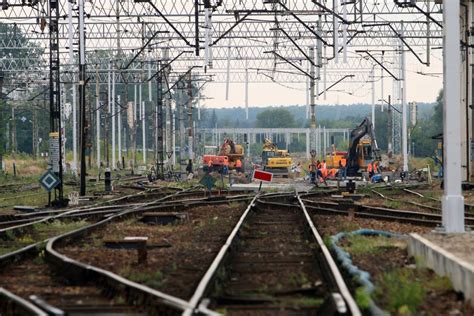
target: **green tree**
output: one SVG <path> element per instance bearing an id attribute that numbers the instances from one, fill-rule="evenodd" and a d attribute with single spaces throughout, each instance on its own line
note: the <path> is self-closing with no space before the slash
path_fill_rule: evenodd
<path id="1" fill-rule="evenodd" d="M 29 98 L 28 94 L 37 93 L 32 86 L 28 87 L 26 83 L 38 79 L 38 74 L 34 71 L 30 72 L 26 70 L 38 70 L 41 63 L 45 61 L 42 57 L 44 49 L 28 39 L 17 24 L 12 24 L 0 23 L 0 55 L 0 81 L 3 81 L 0 85 L 0 170 L 3 156 L 6 152 L 6 145 L 8 137 L 6 128 L 11 118 L 11 100 L 14 91 L 22 89 L 26 92 L 23 95 L 25 100 Z M 22 126 L 16 129 L 18 136 L 20 131 L 26 135 L 27 131 L 31 131 L 31 126 Z M 18 147 L 21 151 L 21 145 L 18 141 Z M 28 104 L 20 104 L 23 106 L 28 107 Z"/>
<path id="2" fill-rule="evenodd" d="M 209 126 L 207 127 L 213 128 L 215 127 L 218 121 L 218 120 L 215 109 L 213 109 L 211 118 L 210 119 Z"/>
<path id="3" fill-rule="evenodd" d="M 258 114 L 257 117 L 256 127 L 265 128 L 289 128 L 296 127 L 296 123 L 294 115 L 289 111 L 283 108 L 277 108 L 273 109 L 268 109 Z"/>
<path id="4" fill-rule="evenodd" d="M 434 151 L 437 147 L 437 140 L 433 140 L 432 137 L 439 134 L 443 132 L 443 91 L 441 90 L 437 98 L 435 107 L 430 118 L 426 120 L 419 120 L 413 128 L 411 132 L 411 141 L 415 146 L 415 151 L 413 154 L 420 157 L 429 157 L 433 155 Z"/>

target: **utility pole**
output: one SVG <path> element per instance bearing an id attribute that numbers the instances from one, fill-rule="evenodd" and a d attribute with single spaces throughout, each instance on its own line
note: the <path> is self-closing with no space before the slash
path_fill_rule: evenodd
<path id="1" fill-rule="evenodd" d="M 166 122 L 166 151 L 168 164 L 168 168 L 171 169 L 174 164 L 174 158 L 175 160 L 174 152 L 173 139 L 172 141 L 173 133 L 173 113 L 170 93 L 165 94 L 161 97 L 164 98 L 165 106 L 165 110 L 164 114 Z M 168 82 L 168 78 L 170 70 L 170 66 L 167 66 L 166 69 L 162 69 L 162 80 L 163 84 Z M 162 53 L 163 57 L 163 61 L 166 66 L 169 61 L 169 48 L 164 48 Z"/>
<path id="2" fill-rule="evenodd" d="M 104 154 L 106 162 L 106 168 L 110 168 L 110 158 L 109 137 L 109 126 L 110 122 L 111 104 L 110 99 L 111 83 L 110 68 L 110 64 L 109 62 L 108 77 L 108 88 L 106 92 L 106 98 L 107 102 L 106 113 L 104 116 L 105 117 L 104 128 L 105 137 L 104 138 Z"/>
<path id="3" fill-rule="evenodd" d="M 388 118 L 387 133 L 388 137 L 387 148 L 387 154 L 389 158 L 391 158 L 393 153 L 393 137 L 392 130 L 393 126 L 393 121 L 392 112 L 393 114 L 391 100 L 391 95 L 389 95 L 388 98 L 388 105 L 387 114 Z"/>
<path id="4" fill-rule="evenodd" d="M 117 133 L 118 139 L 117 137 L 118 151 L 118 161 L 119 159 L 118 165 L 121 166 L 122 158 L 122 139 L 121 135 L 122 133 L 122 129 L 121 102 L 121 97 L 119 94 L 117 97 Z M 124 166 L 121 167 L 124 168 Z"/>
<path id="5" fill-rule="evenodd" d="M 49 141 L 50 147 L 50 159 L 49 166 L 52 172 L 59 178 L 60 182 L 55 188 L 55 198 L 54 205 L 59 206 L 64 206 L 65 202 L 63 198 L 63 173 L 61 147 L 62 140 L 61 119 L 61 115 L 60 70 L 59 45 L 59 15 L 60 9 L 58 0 L 49 0 L 48 4 L 49 28 L 49 92 L 50 114 L 50 137 Z"/>
<path id="6" fill-rule="evenodd" d="M 4 74 L 2 70 L 0 70 L 0 113 L 2 113 L 4 104 L 3 93 Z M 3 154 L 5 149 L 4 140 L 4 135 L 0 135 L 0 170 L 3 170 Z M 2 120 L 0 120 L 0 124 L 3 124 Z"/>
<path id="7" fill-rule="evenodd" d="M 81 112 L 80 124 L 81 136 L 81 163 L 80 186 L 80 196 L 86 195 L 86 144 L 87 140 L 86 115 L 86 75 L 85 52 L 85 36 L 84 13 L 84 0 L 79 0 L 79 70 L 79 104 Z"/>
<path id="8" fill-rule="evenodd" d="M 184 91 L 185 89 L 185 85 L 182 78 L 178 84 L 179 97 L 176 103 L 177 109 L 177 120 L 179 125 L 178 129 L 179 137 L 179 144 L 180 148 L 179 157 L 179 161 L 180 171 L 184 173 L 185 153 L 185 119 L 184 115 L 185 99 L 185 95 Z"/>
<path id="9" fill-rule="evenodd" d="M 381 112 L 383 112 L 384 108 L 384 75 L 384 71 L 383 67 L 380 67 L 381 71 L 381 101 Z M 382 51 L 381 62 L 382 66 L 384 63 L 384 51 Z"/>
<path id="10" fill-rule="evenodd" d="M 372 106 L 371 110 L 372 118 L 372 125 L 375 130 L 375 81 L 374 66 L 371 71 L 371 85 L 372 101 L 371 99 Z"/>
<path id="11" fill-rule="evenodd" d="M 131 135 L 132 159 L 132 173 L 133 175 L 135 169 L 136 163 L 137 140 L 137 129 L 138 115 L 137 117 L 138 108 L 137 97 L 138 85 L 136 82 L 134 85 L 134 92 L 133 113 L 133 126 L 131 126 Z M 136 77 L 135 80 L 137 79 Z"/>
<path id="12" fill-rule="evenodd" d="M 192 104 L 193 100 L 192 91 L 192 76 L 191 69 L 188 73 L 188 86 L 187 84 L 188 91 L 187 89 L 188 95 L 188 144 L 189 156 L 189 160 L 193 161 L 194 159 L 193 128 L 193 109 Z"/>
<path id="13" fill-rule="evenodd" d="M 444 34 L 444 52 L 443 56 L 444 74 L 444 97 L 443 116 L 444 122 L 443 126 L 444 148 L 444 193 L 442 199 L 442 223 L 446 233 L 461 233 L 465 231 L 464 214 L 464 198 L 462 194 L 462 178 L 461 139 L 461 126 L 460 122 L 462 117 L 460 104 L 461 100 L 461 72 L 460 3 L 457 1 L 444 1 L 443 12 L 444 24 L 443 28 Z"/>
<path id="14" fill-rule="evenodd" d="M 142 144 L 143 162 L 146 166 L 147 163 L 147 159 L 146 157 L 147 153 L 146 134 L 146 112 L 145 101 L 142 100 L 142 86 L 140 85 L 139 89 L 140 93 L 141 109 L 142 132 Z"/>
<path id="15" fill-rule="evenodd" d="M 101 137 L 100 130 L 101 121 L 100 112 L 101 114 L 100 107 L 100 95 L 99 74 L 99 66 L 97 63 L 96 68 L 96 140 L 97 168 L 100 169 L 101 165 L 101 146 L 100 139 L 101 141 L 100 135 Z"/>
<path id="16" fill-rule="evenodd" d="M 38 157 L 38 152 L 39 148 L 38 143 L 38 114 L 36 109 L 33 110 L 32 125 L 32 147 L 33 157 L 35 161 Z M 1 163 L 1 158 L 0 160 L 0 165 Z M 1 166 L 0 168 L 1 170 Z"/>
<path id="17" fill-rule="evenodd" d="M 148 81 L 148 99 L 153 115 L 153 120 L 155 123 L 156 124 L 156 110 L 154 106 L 153 108 L 152 91 L 152 80 Z M 150 78 L 152 74 L 152 61 L 150 57 L 148 60 L 148 78 Z M 156 142 L 155 144 L 156 138 L 153 139 L 154 146 L 152 147 L 156 148 Z M 156 159 L 156 151 L 154 151 L 154 159 Z M 155 138 L 156 136 L 156 127 L 158 127 L 155 124 Z"/>
<path id="18" fill-rule="evenodd" d="M 15 104 L 12 104 L 11 113 L 11 150 L 13 155 L 15 155 L 17 150 L 17 146 L 16 127 L 16 123 L 15 108 Z"/>
<path id="19" fill-rule="evenodd" d="M 117 115 L 117 133 L 118 163 L 120 167 L 122 160 L 122 152 L 121 135 L 122 131 L 121 129 L 122 125 L 121 120 L 121 100 L 120 95 L 116 95 L 116 88 L 114 84 L 114 94 L 116 102 L 114 102 L 114 108 L 118 110 L 116 111 Z M 121 57 L 120 32 L 121 32 L 120 27 L 120 1 L 115 1 L 116 27 L 116 44 L 117 50 L 114 64 L 117 70 L 118 78 L 120 81 L 121 75 L 119 61 Z M 114 164 L 114 168 L 116 168 L 118 164 Z M 114 133 L 115 135 L 115 128 Z M 115 117 L 114 120 L 115 123 Z"/>
<path id="20" fill-rule="evenodd" d="M 73 82 L 71 86 L 71 90 L 72 94 L 71 98 L 72 100 L 71 104 L 72 108 L 72 115 L 73 121 L 72 125 L 73 137 L 72 135 L 73 156 L 72 171 L 74 175 L 77 175 L 78 160 L 77 153 L 77 138 L 78 140 L 77 131 L 77 105 L 76 86 L 74 82 L 76 77 L 73 74 Z M 72 68 L 75 63 L 74 50 L 74 39 L 73 12 L 73 3 L 70 1 L 68 1 L 68 34 L 69 56 L 69 62 Z"/>
<path id="21" fill-rule="evenodd" d="M 316 150 L 316 128 L 317 128 L 316 124 L 315 105 L 316 107 L 315 100 L 315 66 L 313 62 L 310 66 L 310 137 L 310 150 Z M 309 51 L 310 53 L 310 60 L 314 61 L 315 55 L 314 47 L 310 47 Z"/>
<path id="22" fill-rule="evenodd" d="M 156 169 L 158 178 L 163 179 L 164 177 L 164 125 L 165 112 L 163 104 L 163 71 L 158 75 L 157 82 L 157 129 L 156 133 L 157 137 L 156 142 Z M 160 61 L 158 64 L 158 71 L 162 71 L 162 66 Z"/>
<path id="23" fill-rule="evenodd" d="M 406 65 L 405 54 L 402 39 L 404 35 L 404 25 L 402 20 L 401 27 L 400 42 L 401 64 L 402 88 L 402 96 L 401 94 L 402 100 L 402 144 L 403 166 L 403 171 L 406 172 L 408 171 L 408 148 L 407 113 L 406 88 Z"/>
<path id="24" fill-rule="evenodd" d="M 113 69 L 112 72 L 112 85 L 111 106 L 111 128 L 112 150 L 112 170 L 116 170 L 116 165 L 117 167 L 116 160 L 116 82 L 115 69 Z M 115 63 L 114 66 L 115 68 Z"/>

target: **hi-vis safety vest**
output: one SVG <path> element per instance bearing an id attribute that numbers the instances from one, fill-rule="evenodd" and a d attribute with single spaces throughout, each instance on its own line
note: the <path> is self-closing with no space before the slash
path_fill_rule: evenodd
<path id="1" fill-rule="evenodd" d="M 372 172 L 373 169 L 372 164 L 373 163 L 369 163 L 367 167 L 367 171 L 370 172 Z"/>

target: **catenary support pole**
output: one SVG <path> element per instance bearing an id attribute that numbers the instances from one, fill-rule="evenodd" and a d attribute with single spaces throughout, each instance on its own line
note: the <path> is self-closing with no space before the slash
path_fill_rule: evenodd
<path id="1" fill-rule="evenodd" d="M 187 85 L 187 96 L 188 104 L 187 108 L 188 120 L 188 144 L 189 160 L 193 161 L 194 159 L 194 148 L 193 135 L 193 109 L 192 102 L 193 104 L 192 85 L 192 72 L 190 71 L 188 72 Z"/>
<path id="2" fill-rule="evenodd" d="M 106 162 L 106 167 L 110 169 L 110 151 L 109 147 L 110 131 L 110 124 L 111 102 L 110 98 L 111 92 L 111 65 L 109 62 L 108 67 L 108 74 L 107 89 L 106 93 L 107 97 L 107 109 L 105 117 L 106 117 L 105 124 L 104 132 L 105 136 L 104 147 L 104 155 Z"/>
<path id="3" fill-rule="evenodd" d="M 306 101 L 306 109 L 305 111 L 306 115 L 306 119 L 309 119 L 310 107 L 310 79 L 307 75 L 306 77 L 306 87 L 305 91 Z M 308 68 L 308 72 L 309 74 L 309 70 Z M 310 64 L 309 61 L 308 64 Z"/>
<path id="4" fill-rule="evenodd" d="M 97 168 L 100 168 L 101 164 L 101 135 L 100 131 L 101 121 L 100 112 L 101 114 L 100 107 L 100 93 L 99 76 L 98 71 L 99 73 L 99 66 L 97 63 L 96 68 L 96 149 L 97 159 L 96 157 Z"/>
<path id="5" fill-rule="evenodd" d="M 77 106 L 76 102 L 77 98 L 76 93 L 76 86 L 73 82 L 71 89 L 72 93 L 72 103 L 71 101 L 72 108 L 72 112 L 73 124 L 72 122 L 73 137 L 72 135 L 73 140 L 72 144 L 73 148 L 73 162 L 71 168 L 74 175 L 78 174 L 77 173 L 78 158 L 77 151 L 77 142 L 78 138 L 77 131 Z M 72 8 L 73 4 L 68 1 L 68 34 L 69 56 L 69 61 L 70 65 L 75 65 L 74 50 L 74 37 L 73 30 L 74 30 L 72 18 L 73 17 Z"/>
<path id="6" fill-rule="evenodd" d="M 249 117 L 249 77 L 248 66 L 248 62 L 246 63 L 245 76 L 245 110 L 246 118 L 248 121 Z"/>
<path id="7" fill-rule="evenodd" d="M 402 20 L 401 27 L 400 49 L 401 57 L 401 65 L 402 87 L 401 95 L 402 99 L 402 145 L 403 167 L 403 171 L 406 172 L 408 171 L 408 138 L 407 115 L 407 111 L 406 88 L 406 67 L 405 52 L 402 40 L 401 38 L 404 36 L 404 25 Z"/>
<path id="8" fill-rule="evenodd" d="M 84 4 L 84 0 L 79 0 L 79 71 L 79 103 L 81 114 L 80 122 L 81 138 L 81 158 L 80 191 L 80 195 L 83 196 L 86 194 L 86 144 L 87 140 L 86 119 L 86 76 L 85 43 Z"/>
<path id="9" fill-rule="evenodd" d="M 141 103 L 142 109 L 142 118 L 141 116 L 142 122 L 142 144 L 143 158 L 143 162 L 146 167 L 147 161 L 147 152 L 146 133 L 146 112 L 145 101 L 142 101 L 142 105 Z"/>
<path id="10" fill-rule="evenodd" d="M 312 63 L 310 66 L 310 77 L 311 75 L 310 82 L 310 139 L 310 150 L 316 150 L 316 124 L 315 105 L 316 107 L 315 100 L 315 65 Z M 315 52 L 313 47 L 310 47 L 310 56 L 311 60 L 314 60 L 315 56 Z"/>
<path id="11" fill-rule="evenodd" d="M 112 108 L 111 117 L 111 126 L 112 146 L 112 170 L 115 170 L 117 165 L 116 162 L 116 78 L 115 69 L 113 69 L 112 72 L 112 85 L 111 106 L 111 110 Z"/>
<path id="12" fill-rule="evenodd" d="M 122 136 L 121 138 L 122 130 L 121 103 L 121 95 L 118 95 L 117 98 L 117 138 L 118 156 L 119 164 L 121 168 L 125 168 L 125 166 L 122 166 Z"/>
<path id="13" fill-rule="evenodd" d="M 380 95 L 381 101 L 381 112 L 383 112 L 384 108 L 384 70 L 381 66 L 381 97 Z M 384 62 L 384 51 L 382 51 L 381 63 L 383 66 Z"/>
<path id="14" fill-rule="evenodd" d="M 374 66 L 371 71 L 371 94 L 372 92 L 371 101 L 372 106 L 371 109 L 371 115 L 373 128 L 375 129 L 375 83 Z"/>
<path id="15" fill-rule="evenodd" d="M 444 129 L 444 193 L 442 199 L 442 221 L 444 228 L 447 233 L 459 233 L 464 232 L 464 200 L 461 188 L 462 175 L 461 156 L 461 110 L 460 103 L 461 99 L 460 78 L 461 69 L 460 24 L 460 3 L 457 1 L 444 1 L 443 15 L 444 21 L 444 54 L 443 58 L 444 70 L 444 105 L 443 109 Z"/>
<path id="16" fill-rule="evenodd" d="M 228 49 L 227 58 L 227 63 L 226 72 L 227 70 L 226 77 L 226 89 L 225 100 L 227 101 L 229 98 L 230 80 L 230 64 L 232 49 L 233 48 L 229 45 Z"/>
<path id="17" fill-rule="evenodd" d="M 333 14 L 332 18 L 333 20 L 333 51 L 335 63 L 337 64 L 339 60 L 338 56 L 339 52 L 339 31 L 338 33 L 339 26 L 339 22 L 337 17 Z M 338 1 L 337 0 L 333 0 L 333 10 L 336 14 L 337 12 L 337 5 Z"/>

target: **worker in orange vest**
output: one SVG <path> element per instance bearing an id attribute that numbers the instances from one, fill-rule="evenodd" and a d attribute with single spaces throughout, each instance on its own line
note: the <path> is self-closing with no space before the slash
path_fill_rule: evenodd
<path id="1" fill-rule="evenodd" d="M 311 183 L 315 183 L 316 179 L 316 173 L 315 169 L 314 162 L 311 162 L 309 165 L 309 171 L 310 175 Z"/>
<path id="2" fill-rule="evenodd" d="M 224 159 L 223 164 L 223 173 L 224 175 L 228 174 L 229 166 L 229 161 L 226 159 Z"/>
<path id="3" fill-rule="evenodd" d="M 339 160 L 339 178 L 340 180 L 344 179 L 345 181 L 346 177 L 346 160 L 347 159 L 343 158 Z"/>
<path id="4" fill-rule="evenodd" d="M 373 163 L 373 168 L 374 174 L 378 174 L 379 172 L 379 168 L 378 163 L 379 162 L 375 161 Z"/>
<path id="5" fill-rule="evenodd" d="M 327 178 L 328 174 L 328 172 L 327 165 L 325 160 L 323 160 L 323 162 L 321 164 L 321 174 L 323 179 Z"/>
<path id="6" fill-rule="evenodd" d="M 238 173 L 241 174 L 242 172 L 242 163 L 240 159 L 237 159 L 236 164 L 235 162 L 235 166 L 236 168 Z"/>
<path id="7" fill-rule="evenodd" d="M 369 178 L 370 180 L 373 176 L 374 175 L 373 166 L 372 162 L 369 162 L 368 166 L 367 164 L 367 171 L 369 174 Z"/>
<path id="8" fill-rule="evenodd" d="M 212 172 L 212 163 L 211 159 L 208 160 L 207 169 L 208 173 Z"/>

